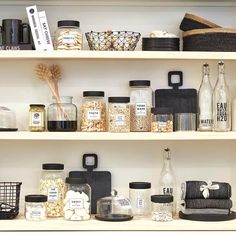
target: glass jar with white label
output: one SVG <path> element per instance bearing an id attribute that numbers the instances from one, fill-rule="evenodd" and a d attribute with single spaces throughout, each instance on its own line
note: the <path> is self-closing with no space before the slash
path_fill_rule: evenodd
<path id="1" fill-rule="evenodd" d="M 47 200 L 46 206 L 47 210 L 47 216 L 50 217 L 62 217 L 63 215 L 63 201 L 65 196 L 66 188 L 64 178 L 64 164 L 52 163 L 47 163 L 42 165 L 43 171 L 42 176 L 40 180 L 40 194 L 46 195 L 48 199 Z"/>
<path id="2" fill-rule="evenodd" d="M 79 21 L 69 20 L 61 20 L 63 21 L 58 21 L 58 28 L 55 34 L 54 46 L 56 50 L 82 50 L 83 38 L 80 28 L 80 23 Z"/>
<path id="3" fill-rule="evenodd" d="M 152 96 L 152 91 L 151 86 L 150 88 L 151 82 L 148 80 L 132 80 L 134 81 L 129 81 L 130 91 L 130 103 L 131 127 L 131 131 L 136 132 L 150 132 L 151 130 L 151 118 Z"/>
<path id="4" fill-rule="evenodd" d="M 106 103 L 104 99 L 105 94 L 104 91 L 84 91 L 83 94 L 83 99 L 80 111 L 81 120 L 80 123 L 81 127 L 81 131 L 86 132 L 105 132 L 106 130 Z"/>
<path id="5" fill-rule="evenodd" d="M 64 201 L 64 217 L 66 220 L 77 221 L 83 221 L 88 220 L 90 219 L 91 205 L 91 189 L 89 185 L 86 180 L 87 179 L 81 178 L 76 178 L 68 177 L 66 178 L 67 190 L 66 195 Z"/>
<path id="6" fill-rule="evenodd" d="M 137 216 L 146 216 L 150 214 L 150 205 L 151 187 L 151 183 L 147 182 L 132 182 L 130 183 L 129 184 L 129 198 L 131 203 L 132 209 L 133 214 Z"/>
<path id="7" fill-rule="evenodd" d="M 46 208 L 47 196 L 45 195 L 26 195 L 25 198 L 25 216 L 26 220 L 33 221 L 41 221 L 46 219 L 47 217 L 46 212 Z"/>
<path id="8" fill-rule="evenodd" d="M 108 98 L 109 104 L 109 132 L 130 132 L 130 104 L 129 106 L 130 98 L 128 97 L 110 97 Z"/>
<path id="9" fill-rule="evenodd" d="M 29 130 L 34 132 L 35 131 L 45 131 L 45 105 L 41 104 L 30 104 L 29 117 Z"/>

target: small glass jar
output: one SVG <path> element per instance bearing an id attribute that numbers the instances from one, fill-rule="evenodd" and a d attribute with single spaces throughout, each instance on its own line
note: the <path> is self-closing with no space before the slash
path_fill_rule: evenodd
<path id="1" fill-rule="evenodd" d="M 46 213 L 46 208 L 47 196 L 45 195 L 26 195 L 25 198 L 25 216 L 26 220 L 33 221 L 41 221 L 46 219 L 47 218 Z"/>
<path id="2" fill-rule="evenodd" d="M 64 166 L 63 164 L 53 163 L 47 163 L 42 165 L 43 170 L 42 177 L 40 180 L 40 193 L 44 195 L 47 195 L 48 199 L 46 204 L 47 212 L 47 216 L 50 217 L 62 217 L 63 215 L 63 201 L 65 196 L 66 188 L 64 180 Z"/>
<path id="3" fill-rule="evenodd" d="M 151 131 L 154 132 L 172 132 L 173 130 L 173 118 L 172 109 L 168 107 L 159 107 L 157 108 L 152 108 L 151 110 L 152 116 Z"/>
<path id="4" fill-rule="evenodd" d="M 104 95 L 105 95 L 104 91 L 84 91 L 83 94 L 83 99 L 81 107 L 81 131 L 86 132 L 105 132 L 106 130 L 106 104 L 104 99 Z"/>
<path id="5" fill-rule="evenodd" d="M 29 117 L 29 130 L 32 131 L 45 131 L 45 105 L 41 104 L 30 104 Z"/>
<path id="6" fill-rule="evenodd" d="M 59 101 L 56 97 L 52 97 L 53 101 L 53 103 L 49 105 L 48 109 L 47 122 L 47 127 L 48 131 L 68 132 L 72 132 L 77 130 L 77 107 L 72 102 L 73 97 L 71 96 L 63 96 L 59 98 Z"/>
<path id="7" fill-rule="evenodd" d="M 128 97 L 110 97 L 108 98 L 109 104 L 109 132 L 130 132 L 130 104 L 129 106 L 130 98 Z"/>
<path id="8" fill-rule="evenodd" d="M 90 219 L 91 203 L 91 189 L 89 185 L 87 183 L 86 179 L 82 178 L 74 178 L 68 177 L 66 178 L 67 188 L 67 192 L 64 201 L 64 217 L 66 220 L 77 221 L 83 221 L 88 220 Z"/>
<path id="9" fill-rule="evenodd" d="M 172 216 L 173 208 L 173 196 L 169 195 L 153 195 L 151 196 L 152 208 L 152 220 L 156 221 L 160 221 L 165 222 L 173 220 Z"/>
<path id="10" fill-rule="evenodd" d="M 135 215 L 142 216 L 146 216 L 150 214 L 150 205 L 151 187 L 151 183 L 147 182 L 133 182 L 129 183 L 129 198 L 131 203 L 132 209 L 133 214 Z"/>
<path id="11" fill-rule="evenodd" d="M 150 132 L 151 130 L 151 118 L 152 96 L 152 91 L 151 86 L 150 88 L 151 82 L 148 80 L 134 80 L 129 82 L 130 90 L 130 98 L 131 120 L 131 131 L 136 132 Z"/>
<path id="12" fill-rule="evenodd" d="M 80 28 L 80 23 L 79 21 L 67 20 L 61 20 L 63 21 L 58 21 L 58 28 L 55 34 L 55 36 L 54 45 L 56 50 L 82 50 L 83 38 Z"/>

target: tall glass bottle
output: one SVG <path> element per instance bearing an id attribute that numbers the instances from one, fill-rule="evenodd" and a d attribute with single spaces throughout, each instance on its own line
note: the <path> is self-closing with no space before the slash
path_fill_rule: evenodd
<path id="1" fill-rule="evenodd" d="M 164 152 L 163 156 L 164 160 L 163 167 L 160 175 L 159 184 L 159 190 L 160 194 L 168 195 L 172 195 L 174 198 L 174 202 L 173 213 L 175 216 L 176 212 L 176 204 L 177 192 L 176 179 L 171 163 L 171 155 L 169 147 L 163 150 L 165 151 Z"/>
<path id="2" fill-rule="evenodd" d="M 203 73 L 202 77 L 202 81 L 198 92 L 198 130 L 201 131 L 210 131 L 212 130 L 213 122 L 213 114 L 212 105 L 213 91 L 209 78 L 209 66 L 208 64 L 204 64 L 202 73 Z"/>
<path id="3" fill-rule="evenodd" d="M 225 80 L 225 70 L 224 61 L 223 63 L 222 61 L 218 63 L 218 79 L 214 89 L 213 98 L 213 130 L 216 131 L 230 131 L 231 129 L 231 103 L 230 92 Z"/>

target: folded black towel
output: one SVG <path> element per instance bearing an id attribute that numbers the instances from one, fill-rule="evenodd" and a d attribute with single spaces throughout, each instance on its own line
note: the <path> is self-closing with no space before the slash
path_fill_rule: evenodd
<path id="1" fill-rule="evenodd" d="M 203 181 L 187 181 L 182 184 L 182 199 L 204 199 L 203 192 L 204 191 L 200 191 L 200 187 L 203 185 L 207 185 L 207 182 Z M 231 195 L 231 188 L 230 184 L 222 182 L 212 182 L 212 185 L 219 185 L 219 189 L 213 190 L 209 189 L 209 195 L 208 199 L 230 199 Z"/>
<path id="2" fill-rule="evenodd" d="M 231 209 L 232 207 L 232 201 L 229 199 L 186 199 L 184 205 L 186 209 L 202 209 L 206 208 L 223 209 Z"/>

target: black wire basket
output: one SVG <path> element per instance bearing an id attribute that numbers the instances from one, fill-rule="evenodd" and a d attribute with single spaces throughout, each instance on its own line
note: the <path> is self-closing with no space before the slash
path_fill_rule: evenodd
<path id="1" fill-rule="evenodd" d="M 90 50 L 105 51 L 131 51 L 135 50 L 136 47 L 141 35 L 140 33 L 131 31 L 115 31 L 95 32 L 91 31 L 86 33 L 85 34 Z"/>
<path id="2" fill-rule="evenodd" d="M 19 211 L 19 204 L 20 194 L 21 182 L 0 182 L 0 219 L 12 219 L 16 217 L 18 215 Z"/>

